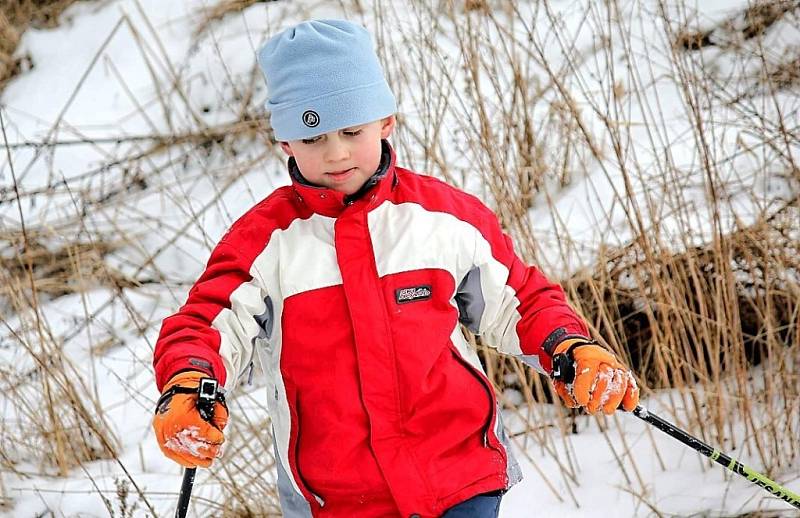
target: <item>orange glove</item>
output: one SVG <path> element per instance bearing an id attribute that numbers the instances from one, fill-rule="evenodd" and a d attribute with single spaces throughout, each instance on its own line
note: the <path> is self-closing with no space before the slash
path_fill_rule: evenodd
<path id="1" fill-rule="evenodd" d="M 589 414 L 595 414 L 601 407 L 605 414 L 611 414 L 621 405 L 627 411 L 633 411 L 639 403 L 639 389 L 632 373 L 618 360 L 614 354 L 596 344 L 583 339 L 566 339 L 554 349 L 554 363 L 559 363 L 555 356 L 562 354 L 571 359 L 574 372 L 560 373 L 558 378 L 554 379 L 554 386 L 557 393 L 569 408 L 584 407 Z M 564 371 L 570 371 L 568 366 Z"/>
<path id="2" fill-rule="evenodd" d="M 158 403 L 153 423 L 153 428 L 160 447 L 164 455 L 187 468 L 204 467 L 210 466 L 214 458 L 221 456 L 221 446 L 224 441 L 223 430 L 228 420 L 228 411 L 223 400 L 218 399 L 213 405 L 213 416 L 209 422 L 203 419 L 197 407 L 200 379 L 209 377 L 204 373 L 196 371 L 186 371 L 175 375 L 164 387 L 162 396 Z"/>

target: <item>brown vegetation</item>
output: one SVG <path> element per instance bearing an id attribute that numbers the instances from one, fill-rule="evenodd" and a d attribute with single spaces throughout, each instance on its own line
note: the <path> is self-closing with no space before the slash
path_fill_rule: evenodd
<path id="1" fill-rule="evenodd" d="M 800 268 L 798 135 L 795 122 L 783 119 L 798 110 L 797 55 L 777 58 L 759 43 L 781 19 L 796 16 L 793 2 L 762 2 L 732 16 L 747 43 L 726 48 L 726 59 L 755 65 L 727 76 L 701 56 L 714 39 L 709 32 L 688 30 L 691 15 L 667 13 L 667 3 L 659 2 L 654 16 L 670 53 L 666 69 L 647 68 L 632 43 L 630 13 L 621 13 L 619 2 L 585 2 L 582 25 L 595 34 L 594 45 L 580 49 L 549 1 L 535 2 L 538 24 L 528 24 L 513 2 L 397 2 L 377 0 L 370 17 L 389 76 L 404 105 L 418 108 L 415 113 L 400 114 L 401 124 L 393 143 L 401 156 L 418 168 L 478 193 L 496 209 L 522 256 L 554 277 L 568 271 L 561 281 L 570 299 L 591 325 L 593 333 L 632 365 L 651 401 L 664 394 L 666 416 L 722 449 L 732 448 L 769 474 L 797 464 L 800 451 Z M 18 423 L 4 423 L 0 446 L 0 468 L 12 474 L 20 458 L 39 460 L 43 472 L 64 472 L 93 459 L 117 456 L 118 444 L 91 389 L 62 351 L 74 336 L 91 327 L 99 311 L 88 311 L 67 337 L 56 334 L 42 313 L 43 301 L 96 288 L 108 290 L 110 304 L 120 304 L 141 337 L 161 323 L 129 305 L 125 290 L 149 284 L 175 286 L 174 306 L 185 296 L 185 279 L 170 278 L 158 270 L 155 260 L 184 240 L 213 246 L 207 236 L 189 235 L 245 174 L 272 166 L 275 149 L 254 92 L 255 70 L 246 85 L 236 85 L 238 120 L 212 125 L 204 121 L 179 72 L 165 80 L 188 106 L 194 128 L 173 133 L 120 137 L 127 153 L 69 180 L 55 180 L 37 191 L 0 192 L 0 202 L 27 206 L 43 196 L 71 195 L 76 211 L 54 233 L 28 223 L 27 237 L 17 227 L 0 233 L 0 294 L 7 309 L 0 320 L 27 353 L 31 368 L 0 370 L 0 381 L 22 405 Z M 197 501 L 209 516 L 278 516 L 277 497 L 269 472 L 275 464 L 260 389 L 235 397 L 226 460 L 202 475 L 222 489 L 219 501 Z M 522 446 L 535 444 L 562 468 L 541 478 L 559 500 L 572 499 L 579 468 L 566 436 L 547 433 L 552 428 L 580 433 L 584 421 L 552 404 L 548 380 L 472 337 L 497 388 L 518 388 L 524 404 L 504 403 L 525 425 L 513 437 Z M 606 238 L 624 236 L 613 243 L 572 240 L 556 204 L 580 180 L 595 188 L 590 170 L 603 179 L 619 178 L 610 207 L 592 206 Z M 730 192 L 751 190 L 755 181 L 736 180 L 743 156 L 756 178 L 794 188 L 776 204 L 771 198 L 755 216 L 739 221 Z M 141 195 L 160 189 L 165 198 L 185 211 L 183 221 L 164 221 L 136 207 Z M 651 510 L 647 486 L 637 471 L 635 454 L 626 446 L 613 451 L 634 493 Z M 254 4 L 256 0 L 228 0 L 214 5 L 197 24 L 200 39 L 210 24 Z M 696 153 L 688 167 L 673 157 L 676 144 L 663 128 L 679 116 L 688 121 L 682 145 Z M 170 189 L 209 179 L 216 191 L 202 206 Z M 653 85 L 666 80 L 680 94 L 682 113 L 664 113 Z M 114 209 L 145 229 L 157 229 L 161 242 L 140 247 L 137 233 L 118 226 Z M 85 215 L 106 212 L 113 237 L 85 229 Z M 142 252 L 132 274 L 112 269 L 110 257 Z M 556 235 L 542 235 L 529 214 L 548 207 Z M 93 355 L 124 344 L 113 335 L 89 339 Z M 75 142 L 46 140 L 14 145 L 50 151 Z M 396 28 L 397 8 L 412 12 L 418 23 Z M 737 148 L 723 146 L 714 137 L 725 132 L 736 134 Z M 573 259 L 590 251 L 591 265 L 576 269 Z M 121 380 L 120 389 L 138 398 L 142 389 Z M 80 432 L 83 438 L 71 452 L 65 437 Z M 597 418 L 607 436 L 615 432 L 606 418 Z M 65 411 L 55 413 L 52 400 L 69 402 Z M 643 107 L 639 121 L 629 115 L 634 103 Z M 143 370 L 149 367 L 131 346 L 131 355 Z M 25 26 L 0 20 L 0 31 Z M 564 481 L 567 492 L 557 491 L 549 479 Z M 71 2 L 48 2 L 56 13 Z M 611 221 L 610 213 L 621 207 L 623 218 Z M 597 63 L 592 78 L 581 66 Z M 361 2 L 352 1 L 352 12 L 363 13 Z M 140 501 L 150 505 L 131 477 Z M 566 445 L 566 454 L 557 454 L 555 444 Z M 102 180 L 82 189 L 86 178 Z M 164 97 L 150 101 L 168 105 Z"/>
<path id="2" fill-rule="evenodd" d="M 58 26 L 60 14 L 72 4 L 79 0 L 4 0 L 0 5 L 0 92 L 6 83 L 23 69 L 33 66 L 29 56 L 14 57 L 20 38 L 28 27 L 43 28 L 52 28 Z"/>
<path id="3" fill-rule="evenodd" d="M 795 15 L 800 8 L 800 4 L 795 0 L 759 0 L 741 12 L 734 14 L 712 28 L 703 30 L 697 29 L 692 30 L 686 29 L 677 33 L 675 39 L 675 45 L 686 50 L 698 50 L 710 46 L 728 47 L 744 40 L 748 40 L 762 35 L 777 22 L 788 16 Z"/>

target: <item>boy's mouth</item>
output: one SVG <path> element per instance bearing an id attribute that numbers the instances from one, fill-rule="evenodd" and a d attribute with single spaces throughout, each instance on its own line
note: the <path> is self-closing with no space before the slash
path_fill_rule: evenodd
<path id="1" fill-rule="evenodd" d="M 357 169 L 354 167 L 345 170 L 333 171 L 325 173 L 335 180 L 341 181 L 349 177 Z"/>

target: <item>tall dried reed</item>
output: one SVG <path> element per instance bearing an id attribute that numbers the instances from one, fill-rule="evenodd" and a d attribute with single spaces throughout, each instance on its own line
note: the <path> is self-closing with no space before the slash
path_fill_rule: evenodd
<path id="1" fill-rule="evenodd" d="M 413 0 L 409 2 L 340 0 L 342 13 L 373 26 L 387 73 L 403 108 L 394 144 L 411 167 L 434 174 L 483 197 L 496 210 L 522 256 L 562 282 L 572 304 L 586 317 L 594 334 L 633 366 L 648 397 L 667 393 L 665 412 L 682 427 L 724 448 L 735 448 L 773 475 L 798 462 L 800 420 L 800 263 L 798 211 L 800 133 L 796 122 L 799 55 L 776 55 L 764 41 L 781 23 L 798 23 L 797 10 L 792 2 L 761 2 L 707 26 L 698 24 L 690 8 L 658 2 L 577 2 L 565 13 L 556 2 Z M 64 473 L 91 460 L 118 456 L 120 447 L 90 377 L 63 352 L 84 332 L 96 357 L 115 347 L 129 347 L 134 365 L 150 368 L 140 349 L 153 346 L 143 337 L 137 350 L 113 334 L 93 337 L 90 332 L 105 307 L 120 306 L 140 337 L 151 335 L 161 321 L 131 304 L 128 290 L 162 285 L 177 308 L 191 280 L 165 274 L 158 267 L 160 257 L 188 244 L 210 248 L 214 243 L 201 222 L 211 214 L 228 214 L 224 198 L 248 174 L 273 163 L 276 151 L 259 105 L 258 70 L 244 77 L 227 77 L 238 119 L 212 125 L 201 115 L 207 110 L 192 100 L 184 68 L 173 64 L 145 12 L 139 12 L 144 22 L 136 25 L 124 14 L 117 26 L 131 30 L 153 73 L 155 99 L 138 100 L 112 62 L 106 64 L 122 92 L 136 103 L 138 115 L 149 121 L 148 102 L 161 106 L 172 130 L 99 141 L 67 128 L 72 138 L 54 137 L 65 125 L 60 116 L 42 142 L 15 142 L 5 152 L 31 147 L 37 152 L 20 177 L 61 146 L 88 145 L 106 152 L 106 163 L 67 180 L 54 177 L 43 188 L 0 191 L 0 203 L 18 205 L 22 226 L 0 226 L 2 324 L 25 360 L 0 370 L 3 392 L 18 405 L 14 420 L 2 423 L 0 465 L 6 474 L 22 477 L 19 461 L 39 461 L 42 473 Z M 235 398 L 226 460 L 199 477 L 194 510 L 204 516 L 278 516 L 269 425 L 257 388 Z M 497 387 L 518 390 L 523 402 L 503 398 L 507 409 L 524 425 L 512 435 L 524 453 L 533 445 L 555 461 L 560 471 L 540 474 L 554 497 L 580 504 L 574 493 L 580 469 L 567 436 L 580 430 L 576 416 L 553 404 L 548 381 L 472 336 Z M 82 294 L 101 286 L 109 298 L 100 308 L 89 309 L 68 332 L 56 332 L 43 308 L 65 294 Z M 625 477 L 652 511 L 633 453 L 604 418 L 598 421 Z M 70 200 L 57 208 L 69 215 L 55 228 L 25 221 L 23 208 L 44 197 Z M 209 37 L 218 19 L 255 5 L 249 0 L 221 1 L 198 22 L 197 38 Z M 139 199 L 155 191 L 179 208 L 183 219 L 163 220 L 138 207 Z M 214 185 L 214 196 L 198 205 L 182 187 L 205 181 Z M 150 407 L 139 386 L 121 378 L 119 387 L 139 404 Z M 277 2 L 275 7 L 288 15 L 306 14 L 307 6 Z M 179 102 L 188 115 L 180 124 L 170 120 L 170 103 Z M 155 514 L 146 493 L 126 471 L 145 507 Z M 585 213 L 584 219 L 570 218 L 568 200 Z M 0 506 L 6 492 L 0 472 Z"/>

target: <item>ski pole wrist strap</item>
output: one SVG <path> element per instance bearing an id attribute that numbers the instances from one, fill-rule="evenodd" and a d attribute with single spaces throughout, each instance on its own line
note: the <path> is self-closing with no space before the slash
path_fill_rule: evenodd
<path id="1" fill-rule="evenodd" d="M 573 382 L 576 375 L 575 367 L 574 352 L 576 348 L 588 345 L 599 345 L 595 340 L 589 339 L 582 339 L 581 341 L 577 341 L 569 346 L 566 350 L 553 356 L 552 361 L 553 370 L 552 375 L 553 380 L 560 381 L 568 384 Z"/>
<path id="2" fill-rule="evenodd" d="M 186 387 L 179 385 L 175 385 L 171 387 L 161 395 L 156 405 L 156 413 L 160 413 L 166 410 L 162 405 L 166 406 L 175 394 L 193 394 L 198 395 L 197 407 L 201 415 L 205 420 L 209 420 L 213 414 L 213 404 L 217 402 L 221 404 L 227 409 L 224 393 L 218 387 L 217 381 L 214 378 L 201 378 L 197 387 Z"/>

